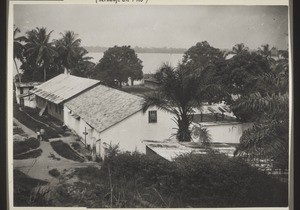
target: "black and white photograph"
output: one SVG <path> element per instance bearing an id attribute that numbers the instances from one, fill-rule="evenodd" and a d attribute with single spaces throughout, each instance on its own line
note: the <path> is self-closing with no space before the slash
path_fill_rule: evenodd
<path id="1" fill-rule="evenodd" d="M 217 1 L 210 5 L 192 2 L 160 4 L 150 0 L 96 0 L 91 2 L 69 1 L 9 1 L 9 12 L 8 99 L 10 134 L 8 140 L 8 152 L 10 209 L 21 207 L 40 207 L 109 208 L 242 208 L 248 207 L 290 209 L 291 169 L 291 78 L 290 9 L 288 1 L 278 1 L 274 4 L 241 4 L 222 4 Z"/>

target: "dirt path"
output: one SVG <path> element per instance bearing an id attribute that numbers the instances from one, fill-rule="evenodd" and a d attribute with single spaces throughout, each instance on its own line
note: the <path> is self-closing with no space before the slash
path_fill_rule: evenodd
<path id="1" fill-rule="evenodd" d="M 53 177 L 49 174 L 49 170 L 55 168 L 62 173 L 66 169 L 70 169 L 78 167 L 99 166 L 99 164 L 94 162 L 84 162 L 82 163 L 67 159 L 61 156 L 55 152 L 50 144 L 50 141 L 55 139 L 49 139 L 49 142 L 43 141 L 42 140 L 39 148 L 43 150 L 42 155 L 36 158 L 17 160 L 13 160 L 14 169 L 18 169 L 29 176 L 35 178 L 43 180 L 48 181 L 50 186 L 54 186 L 54 185 L 58 184 L 59 180 Z M 14 119 L 14 121 L 18 126 L 22 128 L 25 133 L 30 137 L 36 137 L 35 132 L 28 128 L 18 121 Z M 55 157 L 61 160 L 57 160 L 49 155 L 54 155 Z M 66 137 L 68 140 L 73 137 Z M 64 137 L 62 137 L 61 140 L 64 141 Z M 72 136 L 75 138 L 77 138 L 76 136 Z"/>
<path id="2" fill-rule="evenodd" d="M 36 133 L 27 127 L 16 119 L 14 118 L 13 117 L 13 122 L 25 132 L 28 136 L 29 137 L 35 137 L 35 138 L 37 137 Z"/>

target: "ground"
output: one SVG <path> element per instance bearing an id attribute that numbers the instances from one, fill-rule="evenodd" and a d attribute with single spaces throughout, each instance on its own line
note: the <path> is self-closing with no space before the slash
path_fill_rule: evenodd
<path id="1" fill-rule="evenodd" d="M 32 195 L 36 195 L 36 193 L 43 194 L 45 193 L 45 199 L 52 200 L 52 205 L 64 206 L 59 199 L 57 199 L 56 189 L 60 186 L 67 184 L 72 185 L 79 181 L 74 172 L 77 168 L 85 168 L 90 166 L 98 168 L 101 167 L 100 163 L 90 161 L 90 157 L 91 152 L 87 150 L 77 136 L 66 130 L 64 134 L 60 129 L 57 133 L 58 128 L 47 127 L 51 132 L 51 136 L 59 138 L 49 138 L 38 142 L 36 133 L 15 118 L 14 117 L 13 123 L 14 161 L 13 159 L 14 179 L 14 206 L 32 206 L 36 205 L 47 206 L 47 202 L 43 198 L 32 201 Z M 51 144 L 51 142 L 57 142 L 60 140 L 68 147 L 68 151 L 58 151 L 65 154 L 59 154 Z M 64 157 L 76 156 L 81 157 L 80 161 L 75 161 Z M 33 119 L 28 118 L 25 122 L 31 126 Z M 75 142 L 77 146 L 77 152 L 72 146 Z M 16 145 L 23 148 L 16 149 Z M 39 122 L 36 121 L 33 123 L 37 124 Z M 27 141 L 31 139 L 31 143 Z"/>

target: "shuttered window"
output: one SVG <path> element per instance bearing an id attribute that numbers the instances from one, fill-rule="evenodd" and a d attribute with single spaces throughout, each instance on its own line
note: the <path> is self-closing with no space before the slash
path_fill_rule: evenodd
<path id="1" fill-rule="evenodd" d="M 149 111 L 148 113 L 149 117 L 148 115 L 149 123 L 157 123 L 157 111 Z"/>

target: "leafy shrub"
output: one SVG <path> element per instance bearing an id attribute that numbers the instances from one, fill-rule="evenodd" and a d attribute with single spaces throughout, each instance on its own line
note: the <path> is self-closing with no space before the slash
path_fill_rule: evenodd
<path id="1" fill-rule="evenodd" d="M 55 168 L 50 170 L 49 169 L 49 174 L 54 177 L 56 177 L 60 176 L 60 172 Z"/>
<path id="2" fill-rule="evenodd" d="M 96 156 L 96 162 L 100 163 L 103 162 L 103 161 L 102 157 Z"/>
<path id="3" fill-rule="evenodd" d="M 139 183 L 143 184 L 145 186 L 159 186 L 157 185 L 163 186 L 162 182 L 165 184 L 169 184 L 173 182 L 174 177 L 176 177 L 174 174 L 174 164 L 166 160 L 159 157 L 151 157 L 135 152 L 133 153 L 126 152 L 122 153 L 117 153 L 116 155 L 112 156 L 106 158 L 102 167 L 102 172 L 107 173 L 109 167 L 114 179 L 118 179 L 122 178 L 126 180 L 132 179 Z M 168 175 L 172 174 L 175 176 L 171 177 Z"/>
<path id="4" fill-rule="evenodd" d="M 59 141 L 54 141 L 50 142 L 51 145 L 54 150 L 61 156 L 67 159 L 68 159 L 75 161 L 82 162 L 85 160 L 80 156 L 66 143 L 61 140 L 57 140 Z"/>
<path id="5" fill-rule="evenodd" d="M 287 200 L 288 190 L 287 185 L 276 180 L 264 173 L 249 165 L 239 158 L 230 158 L 220 154 L 213 154 L 201 155 L 193 154 L 178 157 L 175 161 L 180 179 L 178 186 L 176 194 L 179 194 L 182 199 L 183 203 L 188 203 L 192 206 L 211 207 L 224 207 L 228 206 L 233 207 L 248 207 L 287 206 Z"/>
<path id="6" fill-rule="evenodd" d="M 189 206 L 196 207 L 259 207 L 278 206 L 282 207 L 287 206 L 287 202 L 288 188 L 286 183 L 282 183 L 246 163 L 242 159 L 236 158 L 230 158 L 224 155 L 217 153 L 211 152 L 205 155 L 195 154 L 191 154 L 178 157 L 174 162 L 169 162 L 163 159 L 148 156 L 137 153 L 118 153 L 106 158 L 101 170 L 101 176 L 108 176 L 108 169 L 110 169 L 112 179 L 114 183 L 119 183 L 123 180 L 127 182 L 133 181 L 135 183 L 132 190 L 136 188 L 146 187 L 155 188 L 165 197 L 171 197 L 173 202 L 171 207 L 185 207 Z"/>
<path id="7" fill-rule="evenodd" d="M 209 148 L 210 144 L 210 143 L 212 139 L 210 134 L 208 130 L 200 124 L 196 125 L 194 125 L 192 129 L 192 134 L 193 132 L 194 137 L 199 139 L 199 142 L 201 142 L 203 146 L 208 146 Z"/>
<path id="8" fill-rule="evenodd" d="M 13 159 L 26 159 L 35 158 L 39 157 L 42 153 L 42 149 L 38 149 L 34 150 L 21 154 L 14 155 Z"/>
<path id="9" fill-rule="evenodd" d="M 24 141 L 15 141 L 13 144 L 13 151 L 14 155 L 15 155 L 29 151 L 29 150 L 38 148 L 40 145 L 40 141 L 35 138 L 31 137 L 29 138 Z"/>
<path id="10" fill-rule="evenodd" d="M 17 134 L 24 135 L 25 133 L 22 129 L 18 127 L 14 127 L 13 130 L 13 134 Z"/>
<path id="11" fill-rule="evenodd" d="M 81 146 L 80 145 L 78 142 L 72 142 L 71 147 L 72 145 L 73 149 L 77 150 L 78 151 Z"/>
<path id="12" fill-rule="evenodd" d="M 27 206 L 31 205 L 32 206 L 36 205 L 42 206 L 43 204 L 46 205 L 43 199 L 44 198 L 39 197 L 39 198 L 34 200 L 32 199 L 33 191 L 32 193 L 33 188 L 47 184 L 48 182 L 41 180 L 32 178 L 28 176 L 22 172 L 18 170 L 14 170 L 13 172 L 14 180 L 14 206 Z"/>

